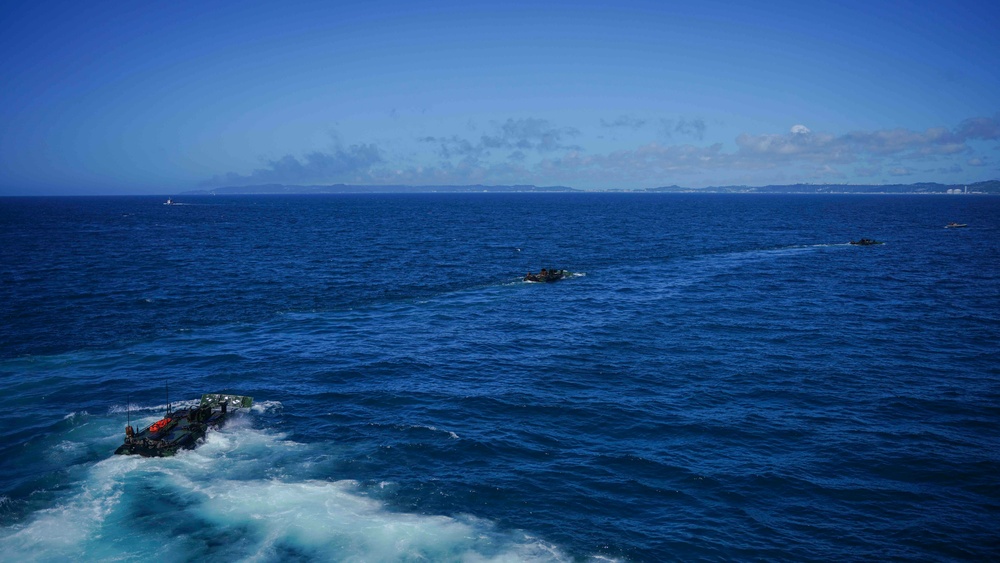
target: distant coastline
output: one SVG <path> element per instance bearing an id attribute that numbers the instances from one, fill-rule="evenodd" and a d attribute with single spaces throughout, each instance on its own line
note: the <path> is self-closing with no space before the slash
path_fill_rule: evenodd
<path id="1" fill-rule="evenodd" d="M 733 193 L 786 194 L 1000 194 L 1000 179 L 966 184 L 917 183 L 911 184 L 802 184 L 751 186 L 717 186 L 702 188 L 688 188 L 675 185 L 643 189 L 608 189 L 586 190 L 563 186 L 501 185 L 451 185 L 429 186 L 395 185 L 353 185 L 343 184 L 321 185 L 300 185 L 270 184 L 243 186 L 231 186 L 209 189 L 186 191 L 182 195 L 317 194 L 406 193 L 561 193 L 569 192 L 582 193 L 604 192 L 627 193 Z"/>

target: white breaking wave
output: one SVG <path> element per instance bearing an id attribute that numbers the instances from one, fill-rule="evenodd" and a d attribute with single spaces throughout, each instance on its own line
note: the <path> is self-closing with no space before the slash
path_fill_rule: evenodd
<path id="1" fill-rule="evenodd" d="M 382 502 L 364 495 L 355 481 L 332 475 L 316 478 L 317 446 L 292 442 L 283 435 L 249 428 L 249 422 L 237 420 L 221 432 L 209 432 L 205 443 L 195 450 L 182 452 L 172 458 L 148 459 L 130 456 L 112 456 L 88 467 L 66 495 L 49 507 L 36 511 L 20 524 L 0 529 L 0 558 L 13 561 L 114 560 L 149 560 L 182 561 L 217 557 L 241 561 L 281 561 L 290 558 L 323 561 L 458 561 L 465 562 L 570 561 L 557 547 L 522 532 L 497 530 L 490 522 L 468 516 L 437 516 L 393 512 Z M 74 447 L 63 442 L 58 448 Z"/>

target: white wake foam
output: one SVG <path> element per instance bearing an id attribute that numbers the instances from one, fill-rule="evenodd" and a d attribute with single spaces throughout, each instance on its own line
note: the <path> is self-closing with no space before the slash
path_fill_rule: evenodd
<path id="1" fill-rule="evenodd" d="M 497 530 L 490 522 L 468 516 L 436 516 L 393 512 L 381 501 L 364 495 L 356 482 L 336 475 L 317 475 L 316 459 L 329 451 L 329 444 L 320 446 L 297 443 L 283 435 L 254 429 L 244 420 L 209 434 L 204 445 L 171 458 L 147 459 L 130 456 L 113 456 L 82 469 L 80 480 L 69 485 L 68 492 L 48 507 L 36 511 L 20 524 L 0 529 L 0 559 L 16 561 L 113 560 L 152 560 L 183 561 L 216 557 L 244 561 L 279 561 L 291 558 L 328 561 L 399 561 L 408 560 L 482 562 L 570 560 L 557 547 L 521 532 Z M 107 434 L 111 429 L 110 423 L 94 433 Z M 74 449 L 63 441 L 57 447 Z"/>

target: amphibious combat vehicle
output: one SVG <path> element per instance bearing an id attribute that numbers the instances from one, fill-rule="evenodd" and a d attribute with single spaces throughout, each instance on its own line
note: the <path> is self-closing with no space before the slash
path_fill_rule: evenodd
<path id="1" fill-rule="evenodd" d="M 528 273 L 524 276 L 523 281 L 528 282 L 553 282 L 561 280 L 571 275 L 570 271 L 564 270 L 552 270 L 542 269 L 539 274 Z"/>
<path id="2" fill-rule="evenodd" d="M 204 438 L 208 428 L 218 428 L 224 425 L 227 419 L 240 409 L 250 408 L 253 403 L 252 397 L 216 393 L 202 395 L 200 405 L 171 412 L 169 405 L 164 417 L 147 427 L 136 432 L 130 424 L 126 426 L 124 443 L 113 452 L 118 455 L 139 455 L 145 457 L 163 457 L 172 456 L 182 449 L 192 449 Z"/>

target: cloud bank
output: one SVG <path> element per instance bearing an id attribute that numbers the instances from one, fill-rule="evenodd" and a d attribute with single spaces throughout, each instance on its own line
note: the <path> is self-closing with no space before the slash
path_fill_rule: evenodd
<path id="1" fill-rule="evenodd" d="M 920 132 L 902 128 L 851 132 L 840 134 L 813 131 L 805 124 L 795 124 L 785 133 L 739 134 L 728 147 L 722 141 L 708 144 L 651 142 L 632 148 L 592 154 L 575 141 L 585 136 L 577 127 L 560 126 L 539 118 L 515 119 L 492 123 L 480 135 L 427 136 L 416 140 L 434 150 L 434 158 L 414 165 L 405 158 L 388 155 L 375 144 L 357 144 L 327 152 L 312 152 L 300 158 L 290 155 L 266 161 L 265 166 L 246 174 L 229 173 L 207 180 L 206 186 L 239 185 L 267 183 L 304 184 L 330 183 L 397 184 L 533 183 L 540 185 L 558 184 L 587 187 L 645 187 L 686 182 L 701 185 L 779 181 L 866 180 L 935 174 L 958 174 L 965 165 L 989 171 L 997 168 L 987 151 L 996 152 L 1000 138 L 1000 117 L 973 117 L 951 127 L 934 127 Z M 600 120 L 600 128 L 636 130 L 657 126 L 669 137 L 676 134 L 701 140 L 707 128 L 701 119 L 651 120 L 622 116 L 613 120 Z"/>
<path id="2" fill-rule="evenodd" d="M 638 131 L 650 126 L 654 128 L 665 138 L 672 138 L 675 134 L 694 138 L 702 141 L 707 127 L 703 119 L 699 118 L 686 118 L 670 119 L 664 118 L 654 119 L 623 115 L 612 120 L 600 119 L 601 128 L 612 130 L 619 129 Z"/>
<path id="3" fill-rule="evenodd" d="M 502 123 L 493 124 L 490 132 L 482 135 L 477 139 L 465 139 L 456 135 L 444 138 L 428 137 L 420 139 L 424 142 L 439 145 L 439 155 L 446 160 L 454 157 L 479 159 L 491 156 L 494 151 L 510 151 L 522 155 L 524 150 L 545 153 L 562 150 L 575 150 L 580 148 L 575 145 L 567 144 L 565 140 L 580 135 L 579 130 L 571 127 L 557 127 L 543 119 L 529 118 L 527 119 L 509 119 Z"/>
<path id="4" fill-rule="evenodd" d="M 248 184 L 266 184 L 270 183 L 297 184 L 325 183 L 335 179 L 342 181 L 349 180 L 363 182 L 369 178 L 377 165 L 384 164 L 382 153 L 375 144 L 360 144 L 326 153 L 317 151 L 306 154 L 301 160 L 291 155 L 287 155 L 275 160 L 268 160 L 265 167 L 257 169 L 246 175 L 242 175 L 232 172 L 211 178 L 202 184 L 206 186 L 218 186 Z"/>

